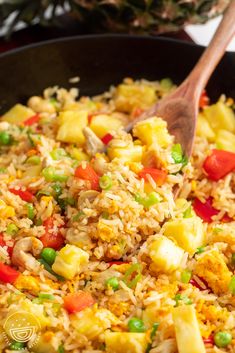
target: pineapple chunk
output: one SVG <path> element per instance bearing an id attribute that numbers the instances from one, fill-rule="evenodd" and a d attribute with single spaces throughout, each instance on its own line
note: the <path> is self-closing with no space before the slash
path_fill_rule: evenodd
<path id="1" fill-rule="evenodd" d="M 169 221 L 164 224 L 163 231 L 165 236 L 174 238 L 179 246 L 192 255 L 196 252 L 197 248 L 203 245 L 205 240 L 202 221 L 199 217 L 195 216 L 189 218 L 185 218 Z"/>
<path id="2" fill-rule="evenodd" d="M 235 154 L 235 134 L 231 132 L 224 130 L 219 130 L 216 136 L 215 143 L 216 141 L 217 148 L 224 150 L 234 152 Z"/>
<path id="3" fill-rule="evenodd" d="M 110 311 L 106 309 L 87 308 L 82 311 L 76 314 L 70 315 L 71 324 L 79 334 L 85 335 L 89 340 L 93 340 L 98 338 L 100 334 L 101 334 L 107 329 L 114 325 L 120 324 L 120 321 Z"/>
<path id="4" fill-rule="evenodd" d="M 164 236 L 160 235 L 156 236 L 154 240 L 149 244 L 149 255 L 152 260 L 154 264 L 153 269 L 154 269 L 166 272 L 170 272 L 174 271 L 181 266 L 181 262 L 183 258 L 184 254 L 184 252 L 181 248 L 174 244 L 174 242 Z"/>
<path id="5" fill-rule="evenodd" d="M 151 304 L 147 306 L 145 310 L 143 312 L 143 321 L 146 328 L 148 329 L 152 328 L 153 324 L 159 320 L 158 315 L 157 317 L 159 308 L 158 304 L 155 303 L 151 303 Z"/>
<path id="6" fill-rule="evenodd" d="M 229 270 L 226 264 L 222 255 L 216 250 L 212 250 L 205 253 L 200 256 L 195 265 L 194 273 L 200 277 L 201 277 L 207 282 L 209 287 L 213 290 L 213 292 L 219 295 L 228 292 L 228 289 L 232 274 Z"/>
<path id="7" fill-rule="evenodd" d="M 17 104 L 14 106 L 7 112 L 3 115 L 1 120 L 6 121 L 13 124 L 20 124 L 24 122 L 26 120 L 36 114 L 35 113 L 32 109 L 20 104 Z"/>
<path id="8" fill-rule="evenodd" d="M 143 109 L 145 109 L 149 107 L 153 104 L 154 104 L 156 100 L 156 96 L 155 89 L 152 87 L 146 85 L 128 84 L 120 84 L 117 88 L 116 90 L 115 99 L 114 99 L 117 110 L 118 110 L 129 113 L 135 108 L 137 107 Z"/>
<path id="9" fill-rule="evenodd" d="M 33 353 L 57 353 L 58 351 L 53 347 L 52 342 L 48 341 L 47 337 L 46 336 L 45 338 L 46 334 L 42 335 L 38 335 L 40 336 L 34 341 L 36 342 L 32 342 L 32 349 L 30 346 L 30 351 Z"/>
<path id="10" fill-rule="evenodd" d="M 163 148 L 168 146 L 168 145 L 172 143 L 172 139 L 173 139 L 169 134 L 167 128 L 167 123 L 163 120 L 157 117 L 153 117 L 151 118 L 137 123 L 134 128 L 133 131 L 134 136 L 138 137 L 143 143 L 149 146 L 153 144 L 156 144 Z"/>
<path id="11" fill-rule="evenodd" d="M 64 142 L 72 143 L 76 143 L 77 145 L 82 146 L 85 142 L 85 138 L 83 132 L 83 128 L 87 126 L 88 122 L 88 112 L 86 111 L 66 111 L 60 113 L 58 119 L 59 128 L 57 134 L 57 140 Z"/>
<path id="12" fill-rule="evenodd" d="M 116 117 L 109 115 L 102 114 L 100 115 L 94 115 L 91 120 L 90 127 L 96 135 L 100 138 L 104 137 L 107 133 L 110 133 L 110 131 L 118 131 L 123 125 L 122 121 Z"/>
<path id="13" fill-rule="evenodd" d="M 129 146 L 125 148 L 112 146 L 109 148 L 108 149 L 108 157 L 112 160 L 115 158 L 121 159 L 126 162 L 141 162 L 143 153 L 143 146 L 138 145 L 134 145 L 129 147 Z"/>
<path id="14" fill-rule="evenodd" d="M 80 265 L 82 265 L 88 263 L 89 256 L 88 253 L 74 245 L 73 245 L 68 244 L 60 250 L 57 255 L 54 263 L 52 266 L 53 271 L 67 279 L 72 279 L 80 270 Z"/>
<path id="15" fill-rule="evenodd" d="M 204 114 L 199 114 L 196 128 L 196 132 L 198 136 L 207 138 L 209 140 L 207 141 L 213 142 L 215 139 L 215 134 L 208 121 L 207 120 L 203 115 Z"/>
<path id="16" fill-rule="evenodd" d="M 231 108 L 230 108 L 223 103 L 221 102 L 217 102 L 217 103 L 207 107 L 203 110 L 203 114 L 208 121 L 211 127 L 214 131 L 214 132 L 218 132 L 218 130 L 223 129 L 228 131 L 233 132 L 235 131 L 235 116 Z"/>
<path id="17" fill-rule="evenodd" d="M 173 308 L 173 319 L 175 327 L 176 337 L 178 349 L 179 353 L 206 353 L 205 347 L 200 333 L 199 325 L 197 320 L 195 308 L 191 305 L 185 305 Z"/>
<path id="18" fill-rule="evenodd" d="M 106 331 L 105 334 L 106 352 L 109 353 L 124 353 L 122 352 L 131 353 L 145 353 L 146 349 L 147 349 L 148 341 L 147 337 L 145 333 L 120 332 L 112 332 Z"/>

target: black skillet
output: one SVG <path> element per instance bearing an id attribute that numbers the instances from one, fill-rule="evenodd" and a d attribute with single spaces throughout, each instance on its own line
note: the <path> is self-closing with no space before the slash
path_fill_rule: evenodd
<path id="1" fill-rule="evenodd" d="M 40 94 L 45 87 L 56 85 L 65 87 L 78 86 L 82 95 L 91 95 L 103 92 L 111 85 L 120 82 L 124 77 L 143 78 L 154 80 L 166 77 L 172 78 L 176 83 L 180 83 L 187 75 L 195 64 L 204 48 L 193 44 L 163 38 L 143 37 L 119 35 L 105 35 L 103 36 L 82 36 L 44 42 L 19 49 L 0 55 L 0 114 L 17 102 L 25 102 L 30 95 Z M 224 93 L 235 98 L 235 53 L 227 53 L 219 65 L 209 83 L 208 88 L 209 96 L 214 100 Z M 68 79 L 75 76 L 79 76 L 81 81 L 77 84 L 69 84 Z"/>

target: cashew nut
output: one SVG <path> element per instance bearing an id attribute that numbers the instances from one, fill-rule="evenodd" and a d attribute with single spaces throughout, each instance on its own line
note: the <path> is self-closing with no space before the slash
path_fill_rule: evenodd
<path id="1" fill-rule="evenodd" d="M 86 150 L 89 155 L 94 156 L 96 153 L 105 151 L 104 150 L 104 145 L 103 143 L 89 127 L 85 127 L 83 130 L 84 135 L 86 139 Z"/>
<path id="2" fill-rule="evenodd" d="M 36 260 L 34 256 L 36 256 L 40 254 L 43 248 L 43 246 L 42 242 L 38 239 L 34 237 L 25 237 L 25 238 L 18 240 L 15 245 L 13 250 L 12 259 L 12 263 L 18 266 L 20 266 L 28 270 L 36 272 L 38 271 L 40 267 L 40 263 Z"/>

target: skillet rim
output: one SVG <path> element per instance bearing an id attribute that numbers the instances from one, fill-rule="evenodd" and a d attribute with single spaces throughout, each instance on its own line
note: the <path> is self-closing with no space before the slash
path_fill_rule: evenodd
<path id="1" fill-rule="evenodd" d="M 27 51 L 27 50 L 45 46 L 58 43 L 66 42 L 70 42 L 79 40 L 83 41 L 84 40 L 105 39 L 105 38 L 109 39 L 113 39 L 115 38 L 127 40 L 131 39 L 149 41 L 153 41 L 166 42 L 175 44 L 184 45 L 190 47 L 198 48 L 202 50 L 206 47 L 195 43 L 186 41 L 172 38 L 168 37 L 153 36 L 147 35 L 140 35 L 120 34 L 110 33 L 108 34 L 88 34 L 84 35 L 66 36 L 58 38 L 40 41 L 36 43 L 29 44 L 16 48 L 14 48 L 0 54 L 0 60 L 8 56 L 11 56 L 20 52 Z M 235 54 L 235 52 L 228 51 L 223 55 L 226 56 L 231 54 Z"/>

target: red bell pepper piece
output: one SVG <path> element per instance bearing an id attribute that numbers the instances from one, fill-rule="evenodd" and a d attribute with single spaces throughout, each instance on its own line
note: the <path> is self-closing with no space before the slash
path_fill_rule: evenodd
<path id="1" fill-rule="evenodd" d="M 217 181 L 224 177 L 235 169 L 235 153 L 227 151 L 214 149 L 210 155 L 206 158 L 204 162 L 203 167 L 208 176 L 208 178 L 212 180 Z"/>
<path id="2" fill-rule="evenodd" d="M 0 281 L 4 283 L 14 283 L 20 274 L 20 273 L 11 267 L 0 262 Z"/>
<path id="3" fill-rule="evenodd" d="M 48 219 L 43 222 L 43 224 L 45 228 L 45 234 L 40 237 L 40 241 L 42 242 L 44 247 L 48 247 L 58 250 L 64 245 L 64 238 L 60 231 L 55 231 L 53 230 L 54 226 L 54 221 L 53 217 L 49 217 Z"/>
<path id="4" fill-rule="evenodd" d="M 27 202 L 32 202 L 33 200 L 34 195 L 29 191 L 28 190 L 22 191 L 24 190 L 11 188 L 10 187 L 9 191 L 14 194 L 17 195 L 23 200 Z"/>
<path id="5" fill-rule="evenodd" d="M 204 89 L 199 100 L 199 108 L 201 108 L 201 109 L 210 104 L 209 103 L 210 101 L 208 95 L 207 97 L 206 89 L 205 91 Z"/>
<path id="6" fill-rule="evenodd" d="M 82 292 L 67 294 L 64 298 L 64 308 L 70 313 L 74 313 L 79 312 L 83 310 L 88 307 L 89 307 L 96 303 L 95 302 L 94 298 L 92 296 L 89 292 L 84 292 L 80 291 Z"/>
<path id="7" fill-rule="evenodd" d="M 108 144 L 113 138 L 114 137 L 110 134 L 108 133 L 101 138 L 102 142 L 106 145 L 108 145 Z"/>
<path id="8" fill-rule="evenodd" d="M 148 181 L 147 175 L 150 175 L 152 178 L 156 183 L 159 186 L 163 185 L 165 183 L 167 176 L 167 172 L 164 170 L 162 170 L 154 168 L 145 167 L 138 173 L 139 177 L 145 179 L 143 180 Z"/>
<path id="9" fill-rule="evenodd" d="M 209 197 L 204 204 L 199 199 L 195 198 L 193 202 L 193 207 L 196 214 L 205 222 L 210 223 L 213 221 L 212 218 L 213 216 L 218 214 L 220 212 L 212 206 L 212 197 Z"/>
<path id="10" fill-rule="evenodd" d="M 25 120 L 24 123 L 25 126 L 30 126 L 34 124 L 38 123 L 38 122 L 40 118 L 39 114 L 36 114 L 31 117 Z"/>
<path id="11" fill-rule="evenodd" d="M 75 173 L 75 177 L 85 180 L 89 181 L 91 185 L 91 189 L 95 190 L 99 190 L 99 177 L 98 175 L 92 167 L 91 165 L 87 163 L 84 169 L 82 165 L 81 165 L 76 168 Z"/>
<path id="12" fill-rule="evenodd" d="M 214 345 L 214 340 L 213 336 L 209 336 L 208 338 L 203 338 L 203 341 L 205 345 Z"/>
<path id="13" fill-rule="evenodd" d="M 6 249 L 9 255 L 11 256 L 13 251 L 13 246 L 8 246 L 4 240 L 3 235 L 4 234 L 0 233 L 0 245 L 1 247 L 5 247 L 8 249 Z"/>

